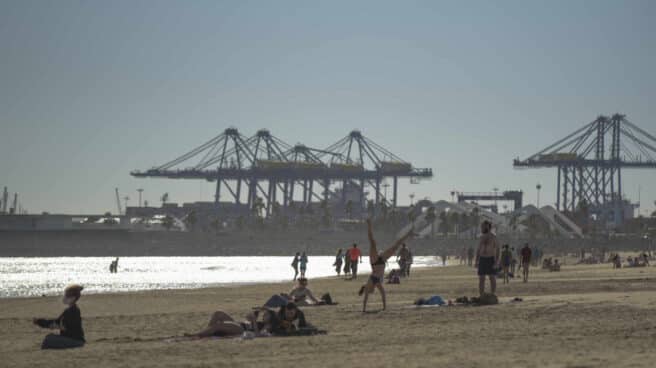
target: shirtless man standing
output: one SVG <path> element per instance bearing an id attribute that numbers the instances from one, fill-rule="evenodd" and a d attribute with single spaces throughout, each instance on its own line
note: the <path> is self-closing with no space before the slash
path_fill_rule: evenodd
<path id="1" fill-rule="evenodd" d="M 491 293 L 495 295 L 496 287 L 495 269 L 498 269 L 500 258 L 500 251 L 496 237 L 491 231 L 493 225 L 488 221 L 484 221 L 481 225 L 481 229 L 482 233 L 476 255 L 475 265 L 478 269 L 479 283 L 479 292 L 481 296 L 484 294 L 485 284 L 485 277 L 488 276 L 490 280 L 491 289 Z"/>

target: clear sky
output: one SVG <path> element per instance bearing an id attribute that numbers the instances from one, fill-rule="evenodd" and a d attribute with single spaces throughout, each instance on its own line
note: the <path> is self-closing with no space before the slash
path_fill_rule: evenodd
<path id="1" fill-rule="evenodd" d="M 0 1 L 0 184 L 20 193 L 22 205 L 33 212 L 115 212 L 114 187 L 136 200 L 136 188 L 144 187 L 144 198 L 155 204 L 162 193 L 169 192 L 173 202 L 212 200 L 213 188 L 205 182 L 131 178 L 128 172 L 164 163 L 234 125 L 248 137 L 262 127 L 288 142 L 324 148 L 355 128 L 416 166 L 434 168 L 434 180 L 417 185 L 402 184 L 400 201 L 408 203 L 411 191 L 419 198 L 448 199 L 450 190 L 489 191 L 493 188 L 525 190 L 527 202 L 536 202 L 535 183 L 543 183 L 541 204 L 555 203 L 555 170 L 512 170 L 512 159 L 528 156 L 602 114 L 625 113 L 630 120 L 654 134 L 656 130 L 656 1 L 318 1 Z M 656 196 L 656 171 L 625 171 L 625 194 L 635 201 L 642 186 L 642 211 L 651 210 Z"/>

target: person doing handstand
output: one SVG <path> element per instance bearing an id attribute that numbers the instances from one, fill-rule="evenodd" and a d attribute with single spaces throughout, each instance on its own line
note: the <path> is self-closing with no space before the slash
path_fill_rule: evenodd
<path id="1" fill-rule="evenodd" d="M 368 236 L 370 244 L 369 257 L 372 268 L 372 272 L 366 284 L 362 286 L 359 292 L 359 295 L 364 294 L 363 307 L 363 313 L 366 312 L 367 303 L 369 294 L 373 293 L 376 287 L 380 291 L 384 310 L 386 309 L 386 294 L 382 282 L 384 275 L 386 265 L 386 261 L 396 253 L 398 249 L 404 241 L 413 235 L 413 229 L 412 229 L 402 237 L 396 241 L 393 245 L 381 253 L 378 254 L 376 242 L 373 236 L 373 232 L 371 219 L 367 219 L 368 232 Z"/>

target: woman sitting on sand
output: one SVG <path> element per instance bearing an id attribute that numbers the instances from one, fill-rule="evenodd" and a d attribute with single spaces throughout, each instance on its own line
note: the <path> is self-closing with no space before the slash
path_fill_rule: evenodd
<path id="1" fill-rule="evenodd" d="M 359 291 L 359 296 L 364 293 L 363 308 L 363 312 L 366 312 L 366 308 L 369 294 L 373 293 L 376 287 L 380 291 L 384 310 L 386 309 L 386 294 L 382 282 L 384 275 L 387 260 L 394 255 L 403 242 L 413 234 L 413 229 L 395 242 L 390 248 L 379 254 L 377 250 L 376 242 L 374 239 L 371 219 L 367 219 L 368 232 L 368 236 L 370 243 L 369 257 L 372 268 L 372 272 L 367 282 Z"/>
<path id="2" fill-rule="evenodd" d="M 46 336 L 42 343 L 41 349 L 61 349 L 82 347 L 85 343 L 84 334 L 82 327 L 81 313 L 76 303 L 81 296 L 82 286 L 76 285 L 71 285 L 65 289 L 63 301 L 68 307 L 57 319 L 33 319 L 33 323 L 43 328 L 60 329 L 60 335 L 50 334 Z"/>
<path id="3" fill-rule="evenodd" d="M 213 314 L 206 328 L 194 334 L 185 334 L 186 337 L 199 338 L 210 337 L 214 336 L 219 337 L 231 337 L 240 336 L 247 331 L 253 332 L 257 335 L 263 335 L 272 334 L 280 328 L 280 322 L 277 315 L 274 311 L 264 308 L 248 314 L 245 321 L 241 322 L 237 322 L 233 317 L 222 311 L 218 311 Z M 262 321 L 257 320 L 261 311 L 262 315 Z"/>
<path id="4" fill-rule="evenodd" d="M 289 299 L 298 305 L 303 306 L 311 305 L 320 303 L 320 301 L 316 299 L 310 289 L 307 287 L 309 279 L 302 277 L 297 280 L 297 286 L 292 289 L 289 294 Z"/>

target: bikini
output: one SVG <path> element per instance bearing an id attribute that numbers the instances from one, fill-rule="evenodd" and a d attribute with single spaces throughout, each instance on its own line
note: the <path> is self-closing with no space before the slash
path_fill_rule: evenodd
<path id="1" fill-rule="evenodd" d="M 373 266 L 371 267 L 378 266 L 385 266 L 386 262 L 385 261 L 382 257 L 379 256 L 375 262 L 371 264 Z M 374 285 L 379 284 L 381 284 L 382 281 L 381 278 L 372 274 L 369 278 Z"/>

